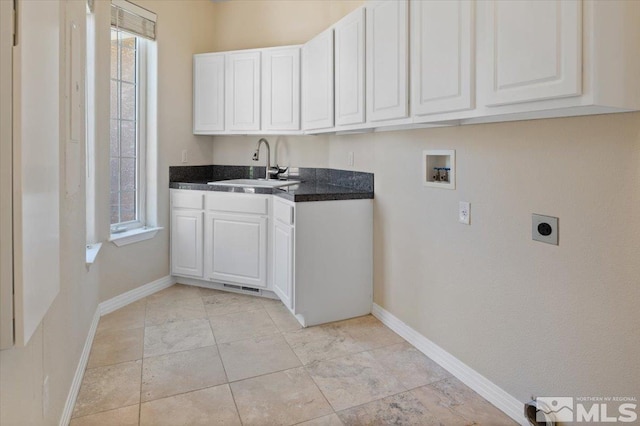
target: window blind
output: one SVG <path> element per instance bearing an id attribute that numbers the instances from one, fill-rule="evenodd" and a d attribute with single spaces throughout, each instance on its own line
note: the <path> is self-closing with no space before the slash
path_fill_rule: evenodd
<path id="1" fill-rule="evenodd" d="M 147 39 L 155 40 L 156 36 L 156 14 L 127 1 L 123 0 L 112 0 L 111 7 L 111 26 Z"/>

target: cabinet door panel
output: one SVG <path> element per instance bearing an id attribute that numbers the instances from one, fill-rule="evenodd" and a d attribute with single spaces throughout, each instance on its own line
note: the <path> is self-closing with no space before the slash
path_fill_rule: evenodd
<path id="1" fill-rule="evenodd" d="M 487 105 L 498 105 L 564 97 L 581 94 L 581 55 L 582 25 L 581 2 L 574 0 L 551 0 L 547 1 L 491 1 L 483 2 L 484 14 L 482 33 L 486 44 L 487 72 L 484 83 L 486 90 Z"/>
<path id="2" fill-rule="evenodd" d="M 171 235 L 171 250 L 172 274 L 177 275 L 182 275 L 203 278 L 203 218 L 204 214 L 202 211 L 180 210 L 173 210 L 172 214 Z"/>
<path id="3" fill-rule="evenodd" d="M 308 130 L 328 128 L 333 127 L 334 123 L 334 60 L 333 29 L 321 33 L 302 47 L 302 73 L 303 129 Z"/>
<path id="4" fill-rule="evenodd" d="M 473 3 L 469 0 L 435 0 L 431 1 L 413 1 L 411 5 L 412 95 L 412 115 L 422 115 L 463 110 L 473 108 L 473 68 L 474 24 Z"/>
<path id="5" fill-rule="evenodd" d="M 263 92 L 262 113 L 263 121 L 262 130 L 300 130 L 300 47 L 289 48 L 263 51 L 262 63 L 263 69 Z"/>
<path id="6" fill-rule="evenodd" d="M 194 55 L 194 133 L 208 133 L 224 130 L 224 73 L 225 59 L 223 54 Z"/>
<path id="7" fill-rule="evenodd" d="M 406 0 L 378 0 L 367 3 L 366 14 L 366 29 L 367 121 L 377 121 L 404 118 L 408 116 L 408 4 Z"/>
<path id="8" fill-rule="evenodd" d="M 336 125 L 362 124 L 365 120 L 365 11 L 362 7 L 348 15 L 335 25 L 335 117 Z"/>
<path id="9" fill-rule="evenodd" d="M 226 56 L 226 85 L 227 91 L 225 103 L 226 107 L 226 129 L 230 131 L 255 130 L 260 130 L 260 96 L 261 92 L 260 69 L 260 52 L 248 52 L 244 53 L 231 53 Z"/>
<path id="10" fill-rule="evenodd" d="M 205 268 L 206 278 L 222 282 L 249 285 L 255 287 L 266 287 L 267 241 L 267 218 L 238 215 L 229 215 L 214 213 L 207 213 L 205 228 Z"/>
<path id="11" fill-rule="evenodd" d="M 289 309 L 293 309 L 293 304 L 294 248 L 294 228 L 277 222 L 274 224 L 273 247 L 273 282 L 274 292 L 279 296 L 281 300 Z"/>

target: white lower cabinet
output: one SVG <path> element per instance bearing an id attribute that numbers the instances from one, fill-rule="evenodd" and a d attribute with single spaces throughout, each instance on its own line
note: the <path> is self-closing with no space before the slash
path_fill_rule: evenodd
<path id="1" fill-rule="evenodd" d="M 273 250 L 273 290 L 281 300 L 285 306 L 291 310 L 294 310 L 293 301 L 293 289 L 294 246 L 294 227 L 283 224 L 276 220 L 274 221 Z"/>
<path id="2" fill-rule="evenodd" d="M 373 225 L 372 200 L 321 201 L 297 203 L 274 197 L 273 204 L 273 290 L 304 327 L 365 315 L 371 312 L 372 294 L 373 249 L 372 244 Z"/>
<path id="3" fill-rule="evenodd" d="M 171 214 L 171 229 L 172 233 L 171 246 L 171 268 L 173 274 L 201 278 L 203 277 L 203 222 L 204 212 L 200 210 L 174 209 Z"/>
<path id="4" fill-rule="evenodd" d="M 267 227 L 268 219 L 265 217 L 213 212 L 207 212 L 206 216 L 204 237 L 205 241 L 205 279 L 263 288 L 267 288 Z"/>
<path id="5" fill-rule="evenodd" d="M 369 199 L 359 200 L 321 201 L 295 203 L 273 195 L 182 190 L 171 189 L 171 257 L 172 275 L 183 277 L 182 283 L 218 288 L 224 285 L 255 289 L 262 295 L 276 295 L 304 327 L 365 315 L 371 312 L 373 284 L 373 201 Z"/>

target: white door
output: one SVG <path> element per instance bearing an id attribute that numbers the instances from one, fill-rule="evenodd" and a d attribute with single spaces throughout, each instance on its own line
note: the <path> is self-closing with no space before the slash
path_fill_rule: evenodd
<path id="1" fill-rule="evenodd" d="M 343 125 L 365 123 L 365 8 L 359 8 L 348 15 L 336 24 L 334 28 L 335 34 L 335 125 Z"/>
<path id="2" fill-rule="evenodd" d="M 261 53 L 253 51 L 254 52 L 232 53 L 226 55 L 226 90 L 225 103 L 226 131 L 241 131 L 246 130 L 251 131 L 260 130 L 260 98 L 261 92 L 260 63 Z"/>
<path id="3" fill-rule="evenodd" d="M 304 45 L 302 49 L 302 100 L 303 130 L 330 128 L 334 126 L 334 67 L 333 30 L 331 29 L 322 33 Z"/>
<path id="4" fill-rule="evenodd" d="M 578 95 L 581 93 L 581 60 L 582 23 L 581 2 L 576 0 L 556 0 L 538 1 L 529 0 L 525 1 L 488 1 L 478 3 L 482 10 L 482 18 L 479 22 L 479 39 L 482 43 L 482 54 L 478 57 L 484 61 L 479 64 L 483 72 L 482 85 L 488 106 L 508 104 Z"/>
<path id="5" fill-rule="evenodd" d="M 275 221 L 274 227 L 273 244 L 273 287 L 274 291 L 289 309 L 293 309 L 293 297 L 294 235 L 294 228 Z"/>
<path id="6" fill-rule="evenodd" d="M 265 288 L 267 284 L 266 274 L 267 258 L 267 217 L 217 213 L 206 213 L 205 234 L 205 278 L 214 281 Z"/>
<path id="7" fill-rule="evenodd" d="M 224 74 L 225 58 L 224 54 L 203 54 L 201 55 L 194 55 L 194 112 L 194 121 L 193 125 L 195 134 L 204 134 L 214 132 L 219 132 L 224 130 Z"/>
<path id="8" fill-rule="evenodd" d="M 266 49 L 262 54 L 262 130 L 300 130 L 300 47 L 290 47 L 279 49 Z"/>
<path id="9" fill-rule="evenodd" d="M 464 110 L 473 108 L 474 78 L 474 21 L 473 4 L 471 0 L 435 0 L 431 1 L 411 1 L 411 8 L 411 110 L 413 115 L 423 115 Z"/>
<path id="10" fill-rule="evenodd" d="M 186 276 L 201 278 L 203 277 L 203 226 L 204 212 L 195 210 L 172 210 L 171 235 L 171 252 L 172 274 Z"/>
<path id="11" fill-rule="evenodd" d="M 377 121 L 404 118 L 408 116 L 408 5 L 407 0 L 375 0 L 366 4 L 366 64 L 367 88 L 366 92 L 367 116 L 367 121 Z"/>

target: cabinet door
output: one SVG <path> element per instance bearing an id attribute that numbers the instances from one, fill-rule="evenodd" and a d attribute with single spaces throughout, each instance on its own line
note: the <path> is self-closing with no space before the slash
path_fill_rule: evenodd
<path id="1" fill-rule="evenodd" d="M 267 49 L 262 54 L 262 88 L 263 92 L 262 101 L 262 130 L 300 130 L 300 47 L 279 49 Z"/>
<path id="2" fill-rule="evenodd" d="M 289 309 L 293 309 L 293 296 L 294 240 L 294 228 L 275 221 L 274 227 L 273 244 L 273 287 L 274 291 Z"/>
<path id="3" fill-rule="evenodd" d="M 411 58 L 412 76 L 411 83 L 412 89 L 411 93 L 412 115 L 420 115 L 464 110 L 473 108 L 473 83 L 474 78 L 473 68 L 474 24 L 473 3 L 469 0 L 435 0 L 431 1 L 411 1 Z"/>
<path id="4" fill-rule="evenodd" d="M 203 221 L 204 213 L 201 211 L 187 210 L 172 210 L 171 233 L 171 256 L 172 274 L 202 278 L 203 276 Z"/>
<path id="5" fill-rule="evenodd" d="M 261 90 L 260 67 L 260 52 L 228 53 L 226 59 L 226 127 L 227 131 L 260 130 L 260 100 Z"/>
<path id="6" fill-rule="evenodd" d="M 333 30 L 331 29 L 322 33 L 304 45 L 302 49 L 302 71 L 303 129 L 308 130 L 330 128 L 334 126 L 334 61 Z"/>
<path id="7" fill-rule="evenodd" d="M 365 12 L 364 8 L 360 8 L 351 13 L 336 24 L 334 28 L 335 34 L 335 119 L 336 125 L 344 125 L 365 123 Z"/>
<path id="8" fill-rule="evenodd" d="M 408 116 L 408 4 L 406 0 L 378 0 L 367 3 L 366 10 L 366 31 L 367 121 L 377 121 L 404 118 Z"/>
<path id="9" fill-rule="evenodd" d="M 203 134 L 215 132 L 219 132 L 224 130 L 224 73 L 225 59 L 224 54 L 204 54 L 194 56 L 194 112 L 194 133 L 199 134 Z"/>
<path id="10" fill-rule="evenodd" d="M 483 18 L 479 23 L 479 38 L 484 44 L 483 58 L 487 61 L 481 64 L 485 72 L 482 82 L 488 106 L 516 103 L 577 95 L 581 93 L 581 60 L 582 22 L 581 2 L 574 0 L 554 0 L 544 1 L 488 1 L 478 3 L 483 9 Z"/>
<path id="11" fill-rule="evenodd" d="M 266 272 L 267 260 L 267 217 L 215 213 L 207 212 L 205 227 L 205 278 L 225 283 L 231 283 L 263 288 L 267 286 Z"/>

